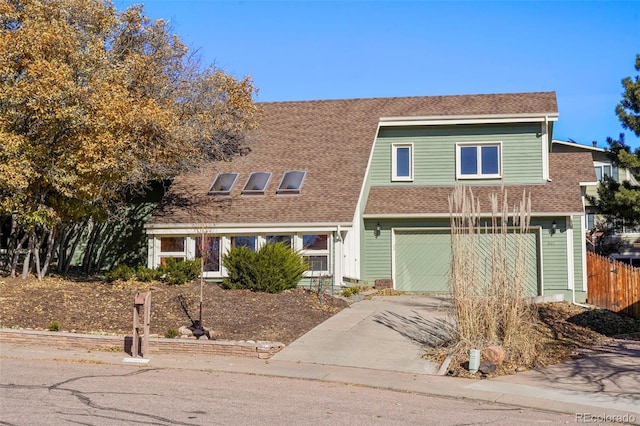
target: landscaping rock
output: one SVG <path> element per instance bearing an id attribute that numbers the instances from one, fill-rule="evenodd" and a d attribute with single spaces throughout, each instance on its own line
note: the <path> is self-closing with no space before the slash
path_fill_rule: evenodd
<path id="1" fill-rule="evenodd" d="M 181 326 L 178 330 L 179 336 L 181 338 L 189 338 L 194 337 L 193 334 L 192 330 L 185 326 Z"/>
<path id="2" fill-rule="evenodd" d="M 482 373 L 483 374 L 490 374 L 495 372 L 496 370 L 496 364 L 486 361 L 482 361 L 479 366 L 478 371 Z"/>
<path id="3" fill-rule="evenodd" d="M 505 357 L 505 352 L 503 348 L 499 346 L 489 346 L 483 350 L 482 354 L 483 358 L 489 362 L 497 365 L 501 365 L 504 361 Z"/>

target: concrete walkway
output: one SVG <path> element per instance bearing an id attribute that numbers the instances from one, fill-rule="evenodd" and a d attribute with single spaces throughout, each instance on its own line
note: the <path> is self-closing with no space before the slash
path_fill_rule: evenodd
<path id="1" fill-rule="evenodd" d="M 439 365 L 421 358 L 425 345 L 429 345 L 441 339 L 446 333 L 446 314 L 448 302 L 443 298 L 416 296 L 381 296 L 355 303 L 313 329 L 275 355 L 272 360 L 365 368 L 423 374 L 434 374 L 438 371 Z"/>

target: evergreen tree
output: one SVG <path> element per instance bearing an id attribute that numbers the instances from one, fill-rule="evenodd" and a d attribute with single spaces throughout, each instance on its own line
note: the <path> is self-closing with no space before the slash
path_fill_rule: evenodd
<path id="1" fill-rule="evenodd" d="M 625 180 L 621 182 L 617 182 L 606 176 L 598 190 L 598 199 L 591 200 L 601 213 L 606 216 L 609 222 L 616 223 L 623 223 L 627 226 L 640 226 L 640 164 L 640 148 L 633 149 L 626 143 L 622 132 L 617 139 L 607 138 L 608 147 L 608 154 L 613 163 L 621 169 L 629 169 L 635 181 Z M 636 136 L 640 136 L 640 76 L 623 78 L 622 83 L 624 89 L 622 101 L 616 106 L 616 112 L 624 128 L 632 131 Z M 635 69 L 640 72 L 640 53 L 636 58 Z"/>

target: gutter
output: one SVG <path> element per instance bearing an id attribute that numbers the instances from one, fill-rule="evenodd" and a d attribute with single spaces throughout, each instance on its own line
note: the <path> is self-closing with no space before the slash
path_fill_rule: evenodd
<path id="1" fill-rule="evenodd" d="M 448 212 L 443 212 L 441 213 L 386 213 L 366 214 L 362 215 L 363 219 L 394 219 L 417 218 L 423 218 L 427 219 L 434 218 L 449 218 L 453 215 Z M 531 212 L 531 216 L 536 217 L 553 217 L 564 216 L 581 215 L 585 213 L 581 211 L 577 211 L 575 212 Z M 489 212 L 481 212 L 478 217 L 491 217 L 493 213 Z M 461 216 L 457 213 L 452 216 Z"/>
<path id="2" fill-rule="evenodd" d="M 200 229 L 204 228 L 229 229 L 259 229 L 266 228 L 273 229 L 302 228 L 329 228 L 333 230 L 338 226 L 346 228 L 351 228 L 353 224 L 350 222 L 324 222 L 318 223 L 310 222 L 288 223 L 202 223 L 172 223 L 148 223 L 143 226 L 146 230 L 159 229 Z"/>
<path id="3" fill-rule="evenodd" d="M 542 122 L 547 123 L 550 121 L 558 121 L 558 113 L 529 113 L 527 114 L 490 114 L 443 116 L 444 115 L 434 116 L 402 116 L 380 117 L 379 121 L 379 125 L 384 127 L 389 126 L 424 125 L 468 124 L 476 124 L 480 123 L 485 124 L 522 122 Z"/>

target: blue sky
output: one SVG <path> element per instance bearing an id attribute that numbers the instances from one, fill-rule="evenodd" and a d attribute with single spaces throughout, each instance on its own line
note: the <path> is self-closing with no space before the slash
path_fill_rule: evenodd
<path id="1" fill-rule="evenodd" d="M 229 1 L 149 0 L 144 3 L 147 16 L 168 20 L 176 32 L 189 47 L 198 50 L 204 64 L 213 64 L 240 78 L 250 74 L 259 90 L 256 101 L 275 101 L 398 96 L 416 96 L 545 91 L 556 91 L 560 115 L 554 130 L 554 138 L 588 144 L 594 139 L 604 148 L 606 138 L 624 132 L 629 145 L 640 148 L 640 139 L 622 128 L 613 110 L 621 98 L 623 77 L 637 75 L 634 66 L 636 54 L 640 53 L 640 1 L 609 2 L 505 1 L 501 2 L 407 1 Z M 116 7 L 121 10 L 140 1 L 113 0 Z"/>

